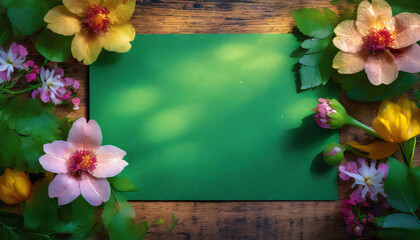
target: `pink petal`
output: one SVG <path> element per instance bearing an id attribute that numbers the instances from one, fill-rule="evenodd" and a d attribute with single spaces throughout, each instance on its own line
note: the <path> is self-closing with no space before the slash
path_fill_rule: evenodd
<path id="1" fill-rule="evenodd" d="M 69 203 L 76 199 L 80 194 L 80 192 L 79 181 L 75 178 L 68 174 L 58 174 L 53 180 L 50 184 L 48 188 L 49 197 L 52 198 L 58 197 L 58 204 L 60 205 L 64 205 Z"/>
<path id="2" fill-rule="evenodd" d="M 376 171 L 381 172 L 385 173 L 384 174 L 384 178 L 387 177 L 388 173 L 389 167 L 387 164 L 383 163 L 381 163 L 380 165 L 379 163 L 378 170 Z"/>
<path id="3" fill-rule="evenodd" d="M 47 103 L 50 99 L 50 90 L 48 89 L 44 89 L 46 90 L 40 91 L 40 99 L 45 103 Z"/>
<path id="4" fill-rule="evenodd" d="M 359 34 L 356 29 L 355 21 L 353 20 L 342 21 L 334 30 L 334 31 L 337 36 L 333 40 L 335 46 L 341 50 L 345 52 L 352 53 L 356 53 L 362 50 L 364 42 L 362 38 Z"/>
<path id="5" fill-rule="evenodd" d="M 39 91 L 41 90 L 38 89 L 34 90 L 31 94 L 32 98 L 36 98 L 36 96 L 41 92 Z"/>
<path id="6" fill-rule="evenodd" d="M 73 86 L 75 89 L 79 89 L 80 85 L 79 81 L 75 80 L 74 81 Z"/>
<path id="7" fill-rule="evenodd" d="M 65 86 L 69 86 L 73 85 L 74 80 L 71 78 L 63 78 L 62 81 L 65 85 Z"/>
<path id="8" fill-rule="evenodd" d="M 68 173 L 68 160 L 71 154 L 75 149 L 72 144 L 64 141 L 55 141 L 49 144 L 45 144 L 43 148 L 46 154 L 40 157 L 39 161 L 43 168 L 49 172 L 58 173 Z"/>
<path id="9" fill-rule="evenodd" d="M 7 71 L 0 71 L 0 80 L 6 80 L 7 81 L 8 80 L 7 75 Z"/>
<path id="10" fill-rule="evenodd" d="M 115 176 L 119 174 L 128 164 L 127 162 L 121 159 L 126 155 L 126 152 L 122 150 L 117 147 L 111 145 L 107 145 L 99 148 L 96 153 L 97 157 L 97 163 L 95 168 L 92 173 L 93 176 L 100 178 L 106 178 Z"/>
<path id="11" fill-rule="evenodd" d="M 44 144 L 43 149 L 45 153 L 53 155 L 64 158 L 66 159 L 70 157 L 70 156 L 75 150 L 74 146 L 70 143 L 65 141 L 59 140 L 48 144 Z"/>
<path id="12" fill-rule="evenodd" d="M 58 67 L 57 67 L 53 70 L 55 70 L 55 75 L 59 75 L 60 77 L 64 77 L 64 70 L 62 68 Z"/>
<path id="13" fill-rule="evenodd" d="M 394 54 L 398 68 L 401 71 L 412 73 L 416 73 L 420 72 L 420 47 L 418 44 L 414 44 L 409 47 L 402 49 L 401 48 L 402 52 L 400 53 Z"/>
<path id="14" fill-rule="evenodd" d="M 70 142 L 78 149 L 90 150 L 95 151 L 101 146 L 102 140 L 102 135 L 101 130 L 99 126 L 95 120 L 90 120 L 87 124 L 86 119 L 82 117 L 77 120 L 73 125 L 69 132 L 68 138 L 68 142 Z"/>
<path id="15" fill-rule="evenodd" d="M 386 51 L 378 52 L 374 54 L 370 54 L 365 65 L 365 70 L 367 74 L 369 81 L 374 85 L 386 84 L 387 85 L 393 82 L 397 78 L 398 74 L 398 69 L 397 65 L 395 61 L 395 57 L 387 50 Z"/>
<path id="16" fill-rule="evenodd" d="M 420 40 L 420 15 L 415 13 L 405 13 L 407 12 L 396 15 L 393 19 L 395 22 L 395 28 L 396 32 L 395 41 L 391 45 L 392 48 L 398 49 L 410 46 Z"/>
<path id="17" fill-rule="evenodd" d="M 110 186 L 108 181 L 104 178 L 96 178 L 87 174 L 83 174 L 81 177 L 80 184 L 80 190 L 82 195 L 86 200 L 88 202 L 93 206 L 98 206 L 103 202 L 105 202 L 109 200 L 110 194 Z"/>

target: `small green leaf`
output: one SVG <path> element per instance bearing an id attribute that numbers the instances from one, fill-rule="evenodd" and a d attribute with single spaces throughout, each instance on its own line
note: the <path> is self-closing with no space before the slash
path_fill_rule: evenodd
<path id="1" fill-rule="evenodd" d="M 179 221 L 179 216 L 178 219 L 174 213 L 171 213 L 172 223 L 170 227 L 170 231 L 174 231 L 173 230 L 178 223 Z"/>
<path id="2" fill-rule="evenodd" d="M 420 230 L 420 224 L 417 219 L 413 216 L 409 214 L 403 213 L 398 213 L 390 215 L 389 215 L 384 218 L 384 221 L 382 225 L 383 228 L 399 228 L 416 230 Z"/>
<path id="3" fill-rule="evenodd" d="M 121 192 L 129 192 L 136 191 L 140 190 L 128 179 L 120 178 L 110 178 L 109 181 L 114 187 L 116 189 Z"/>
<path id="4" fill-rule="evenodd" d="M 327 20 L 329 21 L 333 28 L 335 28 L 335 25 L 336 27 L 339 21 L 338 15 L 333 11 L 327 8 L 323 8 L 323 11 L 326 16 Z"/>
<path id="5" fill-rule="evenodd" d="M 302 42 L 301 47 L 305 49 L 309 49 L 314 48 L 314 47 L 319 45 L 319 39 L 317 38 L 309 38 L 311 39 L 306 39 L 306 40 Z"/>
<path id="6" fill-rule="evenodd" d="M 414 137 L 404 142 L 399 144 L 400 149 L 402 154 L 405 161 L 409 167 L 412 165 L 416 143 L 416 137 Z"/>
<path id="7" fill-rule="evenodd" d="M 388 175 L 385 180 L 385 191 L 388 197 L 388 202 L 390 206 L 402 212 L 414 213 L 418 209 L 419 205 L 419 201 L 417 200 L 415 188 L 409 176 L 409 170 L 406 165 L 391 157 L 389 157 L 387 163 L 389 167 L 389 171 Z"/>
<path id="8" fill-rule="evenodd" d="M 151 223 L 151 226 L 158 226 L 164 224 L 164 223 L 163 219 L 160 218 L 156 220 Z"/>
<path id="9" fill-rule="evenodd" d="M 71 36 L 65 36 L 59 35 L 53 32 L 47 28 L 45 28 L 38 38 L 35 44 L 37 51 L 47 59 L 51 61 L 58 62 L 63 62 L 69 58 L 71 54 L 71 44 L 73 37 Z"/>
<path id="10" fill-rule="evenodd" d="M 311 37 L 321 38 L 321 39 L 326 37 L 332 34 L 333 30 L 331 25 L 327 18 L 327 16 L 320 11 L 314 8 L 300 8 L 302 9 L 292 11 L 292 16 L 297 25 L 298 29 L 304 34 Z"/>
<path id="11" fill-rule="evenodd" d="M 302 65 L 299 72 L 301 81 L 301 86 L 299 87 L 303 90 L 313 88 L 318 86 L 322 84 L 322 78 L 318 66 L 310 66 Z"/>

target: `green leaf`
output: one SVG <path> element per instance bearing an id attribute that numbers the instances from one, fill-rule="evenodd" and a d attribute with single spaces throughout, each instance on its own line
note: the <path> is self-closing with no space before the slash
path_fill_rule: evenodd
<path id="1" fill-rule="evenodd" d="M 38 159 L 43 153 L 43 144 L 51 142 L 55 140 L 61 139 L 60 126 L 61 120 L 56 117 L 45 109 L 37 99 L 31 99 L 24 103 L 20 97 L 15 97 L 10 100 L 4 100 L 0 109 L 0 135 L 5 140 L 0 142 L 0 166 L 12 167 L 18 170 L 25 170 L 36 173 L 44 171 L 39 163 Z"/>
<path id="2" fill-rule="evenodd" d="M 420 81 L 420 77 L 416 74 L 408 73 L 404 72 L 400 72 L 398 78 L 394 82 L 389 85 L 385 85 L 383 84 L 378 86 L 372 85 L 369 81 L 365 72 L 364 71 L 354 74 L 338 74 L 337 71 L 334 71 L 332 76 L 335 81 L 341 83 L 341 87 L 342 89 L 350 99 L 356 100 L 362 102 L 372 102 L 387 99 L 398 96 L 407 91 L 416 83 Z"/>
<path id="3" fill-rule="evenodd" d="M 408 166 L 411 167 L 414 155 L 416 143 L 416 137 L 414 137 L 404 142 L 399 144 L 399 147 L 403 156 L 404 159 Z"/>
<path id="4" fill-rule="evenodd" d="M 319 70 L 318 66 L 308 66 L 302 65 L 299 72 L 301 81 L 301 86 L 299 87 L 303 90 L 313 88 L 318 86 L 322 84 L 322 80 L 320 71 Z"/>
<path id="5" fill-rule="evenodd" d="M 108 181 L 112 184 L 114 188 L 121 192 L 127 192 L 138 191 L 139 189 L 128 179 L 121 178 L 117 178 L 113 177 L 115 178 L 109 178 Z"/>
<path id="6" fill-rule="evenodd" d="M 34 184 L 31 197 L 25 202 L 26 205 L 24 209 L 24 222 L 25 228 L 38 231 L 43 233 L 47 233 L 54 232 L 59 224 L 59 207 L 56 199 L 50 198 L 48 194 L 48 187 L 50 183 L 52 177 L 45 177 Z"/>
<path id="7" fill-rule="evenodd" d="M 170 231 L 174 231 L 173 230 L 178 223 L 179 221 L 179 217 L 178 219 L 174 213 L 171 213 L 172 223 L 170 227 Z"/>
<path id="8" fill-rule="evenodd" d="M 379 231 L 378 236 L 380 239 L 389 240 L 418 240 L 420 237 L 420 231 L 418 230 L 400 229 L 394 228 L 390 228 L 392 229 L 383 229 Z"/>
<path id="9" fill-rule="evenodd" d="M 333 11 L 327 8 L 323 8 L 323 11 L 326 16 L 327 19 L 330 23 L 333 28 L 334 28 L 338 25 L 339 21 L 338 15 Z"/>
<path id="10" fill-rule="evenodd" d="M 311 37 L 321 38 L 325 38 L 333 33 L 332 27 L 326 15 L 314 8 L 300 8 L 302 9 L 292 11 L 292 16 L 297 25 L 298 29 L 304 34 Z"/>
<path id="11" fill-rule="evenodd" d="M 9 226 L 9 227 L 13 227 L 22 228 L 23 226 L 23 217 L 20 215 L 3 211 L 0 211 L 0 222 Z"/>
<path id="12" fill-rule="evenodd" d="M 35 44 L 37 51 L 47 59 L 51 61 L 58 62 L 64 62 L 70 57 L 71 53 L 71 44 L 73 37 L 71 36 L 65 36 L 59 35 L 53 32 L 47 28 L 45 28 L 38 38 Z"/>
<path id="13" fill-rule="evenodd" d="M 102 219 L 105 226 L 109 234 L 110 240 L 131 239 L 143 239 L 146 235 L 148 228 L 148 224 L 146 220 L 136 225 L 135 217 L 135 213 L 133 208 L 131 204 L 125 199 L 124 195 L 119 192 L 112 190 L 113 193 L 110 197 L 109 201 L 105 203 L 103 212 L 102 213 Z"/>
<path id="14" fill-rule="evenodd" d="M 8 5 L 7 14 L 11 23 L 14 35 L 20 34 L 24 36 L 30 35 L 46 25 L 43 19 L 47 12 L 54 6 L 58 5 L 57 1 L 35 0 L 12 0 Z"/>
<path id="15" fill-rule="evenodd" d="M 390 215 L 389 215 L 384 218 L 384 221 L 382 225 L 383 228 L 399 228 L 416 230 L 420 230 L 420 224 L 417 219 L 413 216 L 409 214 L 403 213 L 398 213 Z"/>
<path id="16" fill-rule="evenodd" d="M 420 167 L 410 167 L 409 169 L 409 173 L 411 177 L 412 181 L 413 179 L 415 190 L 416 188 L 417 199 L 420 200 Z"/>
<path id="17" fill-rule="evenodd" d="M 390 206 L 402 212 L 414 213 L 419 207 L 419 203 L 416 196 L 416 192 L 412 180 L 410 176 L 408 167 L 404 164 L 389 156 L 387 163 L 389 167 L 389 171 L 388 175 L 385 180 L 385 191 L 388 197 L 388 202 Z"/>
<path id="18" fill-rule="evenodd" d="M 306 40 L 302 42 L 301 47 L 305 49 L 309 49 L 314 48 L 314 47 L 319 45 L 319 39 L 317 38 L 309 38 L 311 39 L 306 39 Z"/>
<path id="19" fill-rule="evenodd" d="M 151 226 L 158 226 L 164 224 L 164 223 L 163 219 L 160 218 L 156 220 L 151 223 Z"/>
<path id="20" fill-rule="evenodd" d="M 6 12 L 7 11 L 1 11 L 1 8 L 0 10 L 0 46 L 9 38 L 11 31 L 11 26 L 8 19 Z"/>

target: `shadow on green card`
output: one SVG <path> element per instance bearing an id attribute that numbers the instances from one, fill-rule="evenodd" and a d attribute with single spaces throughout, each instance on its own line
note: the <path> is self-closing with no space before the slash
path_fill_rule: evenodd
<path id="1" fill-rule="evenodd" d="M 99 123 L 103 131 L 104 143 L 118 146 L 127 152 L 126 160 L 131 164 L 121 173 L 121 177 L 130 178 L 141 190 L 127 195 L 132 200 L 337 200 L 337 167 L 327 167 L 323 162 L 320 152 L 327 143 L 338 140 L 338 132 L 325 130 L 318 127 L 310 115 L 318 97 L 333 97 L 338 95 L 338 88 L 333 86 L 297 93 L 294 75 L 292 68 L 297 61 L 289 56 L 297 46 L 294 36 L 287 34 L 196 34 L 192 35 L 137 35 L 130 52 L 123 54 L 103 52 L 96 63 L 90 67 L 90 117 Z"/>

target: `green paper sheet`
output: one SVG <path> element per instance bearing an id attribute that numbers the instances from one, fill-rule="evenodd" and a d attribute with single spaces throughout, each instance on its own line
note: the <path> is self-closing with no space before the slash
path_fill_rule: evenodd
<path id="1" fill-rule="evenodd" d="M 103 52 L 96 63 L 90 67 L 90 117 L 99 123 L 103 132 L 103 144 L 116 145 L 127 152 L 125 159 L 130 163 L 119 176 L 130 179 L 137 185 L 140 191 L 126 194 L 130 200 L 337 200 L 337 168 L 325 166 L 320 152 L 328 142 L 338 141 L 338 131 L 325 130 L 316 126 L 311 109 L 316 105 L 318 97 L 338 97 L 338 88 L 334 86 L 325 86 L 321 88 L 297 93 L 295 74 L 292 70 L 297 61 L 289 56 L 299 45 L 291 34 L 193 34 L 189 35 L 137 35 L 130 52 L 122 54 Z"/>

